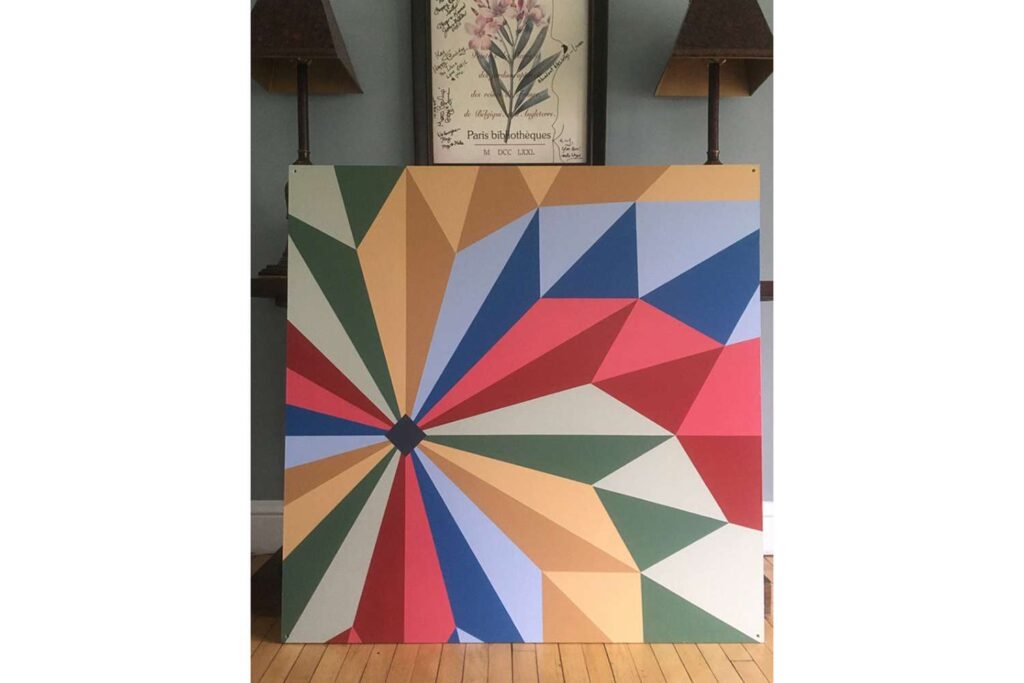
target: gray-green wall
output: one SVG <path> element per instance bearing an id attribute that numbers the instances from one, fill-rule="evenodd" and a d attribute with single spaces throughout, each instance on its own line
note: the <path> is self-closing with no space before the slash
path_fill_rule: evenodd
<path id="1" fill-rule="evenodd" d="M 410 165 L 413 161 L 410 3 L 405 0 L 331 0 L 364 94 L 335 97 L 313 97 L 310 105 L 312 158 L 314 163 Z M 702 163 L 706 155 L 706 106 L 703 100 L 655 98 L 653 92 L 677 34 L 687 3 L 683 0 L 610 0 L 607 164 L 639 164 Z M 268 94 L 253 82 L 251 116 L 252 274 L 279 258 L 285 243 L 286 227 L 283 189 L 287 166 L 296 156 L 296 117 L 294 97 Z M 282 499 L 285 312 L 270 300 L 252 299 L 251 313 L 252 499 Z M 723 161 L 762 165 L 762 279 L 772 279 L 772 81 L 771 77 L 752 98 L 723 100 L 721 111 L 721 146 Z M 771 432 L 771 304 L 762 304 L 765 412 L 765 500 L 773 500 Z M 760 0 L 768 21 L 772 22 L 772 0 Z"/>

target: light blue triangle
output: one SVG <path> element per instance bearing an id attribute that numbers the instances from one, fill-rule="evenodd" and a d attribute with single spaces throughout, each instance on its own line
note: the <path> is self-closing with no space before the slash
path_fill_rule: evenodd
<path id="1" fill-rule="evenodd" d="M 385 444 L 385 437 L 381 435 L 345 435 L 311 436 L 285 436 L 285 467 L 289 468 L 350 451 L 377 443 Z"/>
<path id="2" fill-rule="evenodd" d="M 458 643 L 481 643 L 482 641 L 474 636 L 466 632 L 461 629 L 456 629 L 458 636 Z"/>
<path id="3" fill-rule="evenodd" d="M 760 208 L 758 201 L 709 201 L 705 202 L 642 202 L 637 204 L 637 246 L 639 294 L 642 297 L 758 229 Z"/>
<path id="4" fill-rule="evenodd" d="M 630 203 L 621 203 L 548 206 L 539 208 L 540 226 L 540 291 L 543 296 L 569 269 L 622 215 L 629 208 Z"/>
<path id="5" fill-rule="evenodd" d="M 755 290 L 748 305 L 730 336 L 727 343 L 733 344 L 760 337 L 761 333 L 760 318 L 760 287 L 758 286 Z"/>
<path id="6" fill-rule="evenodd" d="M 412 415 L 417 415 L 489 293 L 530 222 L 535 211 L 530 212 L 468 247 L 456 255 L 429 348 Z"/>

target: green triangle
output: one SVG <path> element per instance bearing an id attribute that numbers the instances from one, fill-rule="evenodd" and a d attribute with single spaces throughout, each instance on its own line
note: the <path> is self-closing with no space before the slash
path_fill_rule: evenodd
<path id="1" fill-rule="evenodd" d="M 474 436 L 427 436 L 430 441 L 585 483 L 592 484 L 672 437 L 668 436 L 542 435 L 516 435 Z"/>
<path id="2" fill-rule="evenodd" d="M 294 217 L 289 216 L 290 235 L 317 282 L 396 418 L 399 414 L 393 387 L 358 257 L 357 251 Z"/>
<path id="3" fill-rule="evenodd" d="M 403 172 L 405 167 L 385 166 L 336 166 L 335 170 L 355 244 L 359 245 Z"/>
<path id="4" fill-rule="evenodd" d="M 656 563 L 726 524 L 725 522 L 622 494 L 595 488 L 600 498 L 624 542 L 641 570 L 645 570 Z"/>
<path id="5" fill-rule="evenodd" d="M 284 639 L 290 633 L 363 508 L 371 493 L 396 452 L 393 448 L 389 455 L 382 459 L 292 551 L 282 562 L 282 597 L 281 632 Z"/>
<path id="6" fill-rule="evenodd" d="M 700 608 L 645 576 L 641 576 L 642 584 L 642 605 L 644 636 L 644 642 L 689 642 L 722 643 L 757 642 L 756 640 L 739 631 Z"/>

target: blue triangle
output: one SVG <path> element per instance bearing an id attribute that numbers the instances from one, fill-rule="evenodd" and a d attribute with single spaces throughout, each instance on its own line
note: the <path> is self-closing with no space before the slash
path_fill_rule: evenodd
<path id="1" fill-rule="evenodd" d="M 294 406 L 288 405 L 286 409 L 286 436 L 367 435 L 382 435 L 386 432 L 381 429 Z"/>
<path id="2" fill-rule="evenodd" d="M 751 293 L 759 285 L 759 232 L 754 232 L 644 296 L 644 300 L 685 323 L 724 344 L 728 339 L 751 299 Z"/>
<path id="3" fill-rule="evenodd" d="M 638 298 L 637 246 L 636 229 L 636 205 L 632 204 L 625 212 L 544 295 L 548 298 Z"/>
<path id="4" fill-rule="evenodd" d="M 496 592 L 418 458 L 413 458 L 414 465 L 449 600 L 457 629 L 484 642 L 523 642 L 522 638 Z"/>
<path id="5" fill-rule="evenodd" d="M 522 316 L 540 298 L 539 283 L 539 222 L 536 210 L 533 217 L 505 266 L 418 414 L 417 420 L 428 412 L 462 377 Z"/>

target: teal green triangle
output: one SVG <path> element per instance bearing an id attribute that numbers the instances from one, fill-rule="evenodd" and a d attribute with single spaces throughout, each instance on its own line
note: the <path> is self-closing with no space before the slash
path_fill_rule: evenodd
<path id="1" fill-rule="evenodd" d="M 290 633 L 322 578 L 397 450 L 393 449 L 388 456 L 382 459 L 292 551 L 282 563 L 282 585 L 281 632 L 284 639 Z"/>
<path id="2" fill-rule="evenodd" d="M 726 524 L 726 522 L 629 496 L 596 488 L 597 493 L 623 540 L 640 569 L 644 570 Z"/>
<path id="3" fill-rule="evenodd" d="M 727 643 L 758 642 L 741 632 L 676 594 L 670 591 L 646 576 L 641 576 L 642 588 L 643 638 L 645 642 L 684 642 Z"/>
<path id="4" fill-rule="evenodd" d="M 395 419 L 399 417 L 397 402 L 375 319 L 356 250 L 314 228 L 294 217 L 289 217 L 290 235 L 328 301 L 393 413 Z"/>
<path id="5" fill-rule="evenodd" d="M 543 435 L 461 436 L 428 436 L 431 441 L 481 455 L 585 483 L 592 484 L 672 437 L 668 436 Z"/>
<path id="6" fill-rule="evenodd" d="M 336 166 L 335 170 L 355 244 L 360 244 L 403 171 L 405 167 L 385 166 Z"/>

